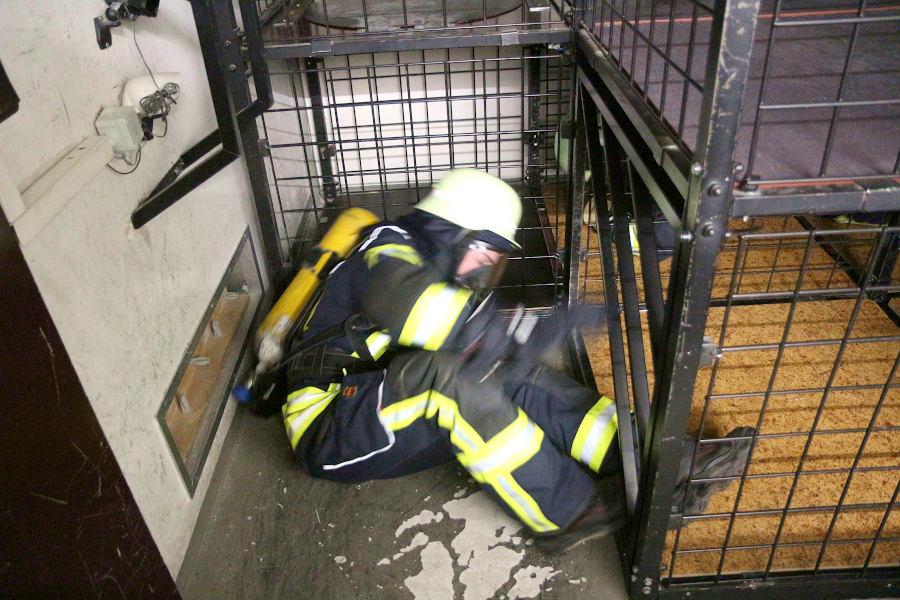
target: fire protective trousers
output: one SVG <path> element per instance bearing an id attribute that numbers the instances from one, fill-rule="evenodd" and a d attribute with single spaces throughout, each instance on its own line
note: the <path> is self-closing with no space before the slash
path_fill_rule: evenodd
<path id="1" fill-rule="evenodd" d="M 460 357 L 453 352 L 412 350 L 394 357 L 385 370 L 348 375 L 339 383 L 305 386 L 290 392 L 282 411 L 288 435 L 300 465 L 314 476 L 344 482 L 357 482 L 402 476 L 456 459 L 501 506 L 537 534 L 551 534 L 568 526 L 596 495 L 596 474 L 613 459 L 617 425 L 615 403 L 559 373 L 541 368 L 524 380 L 509 380 L 502 369 L 482 382 L 469 381 L 460 370 Z"/>

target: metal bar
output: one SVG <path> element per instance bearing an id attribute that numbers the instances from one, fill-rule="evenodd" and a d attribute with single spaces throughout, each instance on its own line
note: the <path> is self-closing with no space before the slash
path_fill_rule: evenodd
<path id="1" fill-rule="evenodd" d="M 857 24 L 887 22 L 891 22 L 900 20 L 900 15 L 893 15 L 891 16 L 861 17 L 849 18 L 821 19 L 813 19 L 801 21 L 773 21 L 772 25 L 775 27 L 794 27 Z"/>
<path id="2" fill-rule="evenodd" d="M 685 432 L 687 427 L 693 391 L 710 300 L 716 261 L 730 212 L 733 169 L 732 161 L 760 2 L 729 0 L 719 5 L 713 15 L 704 97 L 700 113 L 700 131 L 695 155 L 698 160 L 682 217 L 684 230 L 691 238 L 680 239 L 672 261 L 667 310 L 668 332 L 664 367 L 657 375 L 652 409 L 649 459 L 643 463 L 641 499 L 633 564 L 636 580 L 648 584 L 639 590 L 649 596 L 659 590 L 660 571 L 673 495 L 676 486 Z M 633 588 L 632 598 L 643 597 Z"/>
<path id="3" fill-rule="evenodd" d="M 319 73 L 323 63 L 322 59 L 316 58 L 304 58 L 303 71 L 305 76 L 312 116 L 316 146 L 319 159 L 319 166 L 323 178 L 322 185 L 324 197 L 328 203 L 332 203 L 337 196 L 337 187 L 335 182 L 333 169 L 330 157 L 332 152 L 330 145 L 328 128 L 325 119 L 325 111 L 322 96 L 322 91 Z"/>
<path id="4" fill-rule="evenodd" d="M 650 334 L 654 373 L 658 373 L 665 348 L 665 331 L 664 327 L 665 311 L 665 304 L 658 260 L 654 220 L 650 196 L 643 181 L 632 169 L 631 174 L 633 208 L 635 215 L 640 251 L 641 273 L 645 301 L 648 314 L 648 322 Z"/>
<path id="5" fill-rule="evenodd" d="M 523 133 L 522 138 L 526 145 L 525 170 L 525 177 L 527 193 L 536 198 L 541 196 L 541 187 L 540 148 L 541 144 L 540 121 L 541 69 L 543 61 L 538 59 L 543 53 L 541 47 L 529 46 L 524 49 L 523 62 L 523 74 L 527 79 L 527 115 L 523 116 L 523 120 L 527 119 L 528 134 Z"/>
<path id="6" fill-rule="evenodd" d="M 764 100 L 768 86 L 776 30 L 770 26 L 768 33 L 764 58 L 760 87 L 757 100 L 756 110 L 754 114 L 752 131 L 745 174 L 749 176 L 753 173 L 753 169 L 755 162 L 760 131 L 763 124 L 760 112 L 760 107 Z M 782 0 L 775 0 L 772 10 L 772 21 L 777 20 L 781 7 Z"/>
<path id="7" fill-rule="evenodd" d="M 890 285 L 900 250 L 900 231 L 893 230 L 900 224 L 900 212 L 895 212 L 888 215 L 884 224 L 889 230 L 886 232 L 887 238 L 883 246 L 883 252 L 876 259 L 873 273 L 876 285 Z M 884 307 L 884 303 L 889 301 L 885 294 L 877 293 L 872 296 L 874 300 Z"/>
<path id="8" fill-rule="evenodd" d="M 805 109 L 848 107 L 882 106 L 900 104 L 900 98 L 895 99 L 871 100 L 850 101 L 842 100 L 831 102 L 824 102 L 785 104 L 760 105 L 758 109 L 762 111 L 771 110 L 775 111 L 780 110 Z"/>
<path id="9" fill-rule="evenodd" d="M 622 114 L 623 105 L 616 99 L 606 95 L 599 80 L 586 70 L 579 68 L 578 73 L 580 82 L 601 113 L 606 128 L 616 135 L 632 164 L 646 185 L 654 201 L 673 226 L 680 224 L 684 201 L 684 196 L 677 183 L 672 180 L 670 170 L 666 170 L 666 164 L 674 168 L 674 164 L 668 160 L 669 152 L 662 154 L 662 166 L 650 153 L 641 136 L 627 116 Z"/>
<path id="10" fill-rule="evenodd" d="M 793 477 L 794 471 L 780 472 L 748 474 L 746 479 L 767 479 Z M 808 469 L 803 472 L 803 476 L 816 475 L 847 474 L 848 470 L 845 466 L 844 468 L 822 469 Z M 695 483 L 729 482 L 739 480 L 742 476 L 725 476 L 723 477 L 695 478 L 690 480 Z M 877 472 L 900 471 L 900 466 L 876 466 L 872 467 L 857 467 L 856 472 Z M 732 516 L 728 513 L 708 513 L 700 515 L 683 515 L 683 520 L 718 518 Z M 856 428 L 854 429 L 837 431 L 827 430 L 815 432 L 822 435 L 832 434 L 865 433 L 866 428 Z M 759 439 L 776 439 L 780 437 L 800 437 L 810 432 L 777 435 L 761 435 Z M 900 427 L 873 427 L 872 432 L 889 431 L 900 431 Z M 728 442 L 734 439 L 750 439 L 749 436 L 741 438 L 733 438 L 713 440 L 704 440 L 704 443 L 713 441 Z M 817 507 L 824 511 L 833 510 L 834 506 L 828 507 Z M 773 509 L 770 514 L 780 514 L 781 509 Z M 747 515 L 742 511 L 737 511 L 734 515 L 741 516 Z M 855 506 L 844 506 L 848 510 L 854 510 Z M 789 512 L 795 512 L 794 508 Z"/>
<path id="11" fill-rule="evenodd" d="M 568 28 L 561 27 L 557 29 L 502 31 L 482 31 L 476 28 L 469 28 L 426 36 L 419 34 L 401 34 L 355 38 L 325 38 L 295 43 L 271 43 L 266 46 L 264 56 L 268 59 L 275 59 L 317 57 L 416 50 L 443 49 L 467 47 L 492 47 L 565 44 L 569 42 L 571 34 Z"/>
<path id="12" fill-rule="evenodd" d="M 792 187 L 766 189 L 761 187 L 757 192 L 735 191 L 731 214 L 737 218 L 748 216 L 771 216 L 805 214 L 844 214 L 858 212 L 875 212 L 896 210 L 900 203 L 900 184 L 893 181 L 886 181 L 882 178 L 879 182 L 874 181 L 867 186 L 849 181 L 834 183 L 824 182 L 816 187 L 799 185 Z"/>
<path id="13" fill-rule="evenodd" d="M 257 219 L 262 237 L 263 257 L 275 292 L 279 293 L 291 274 L 281 257 L 277 224 L 272 205 L 271 194 L 258 132 L 257 117 L 272 106 L 273 98 L 268 67 L 262 56 L 262 41 L 258 34 L 259 24 L 254 10 L 248 3 L 240 3 L 242 22 L 249 32 L 245 32 L 249 60 L 253 75 L 256 100 L 252 100 L 243 69 L 232 70 L 231 64 L 240 64 L 240 44 L 234 43 L 231 49 L 234 55 L 232 63 L 227 66 L 229 93 L 233 100 L 233 107 L 247 107 L 239 111 L 236 117 L 237 131 L 250 185 Z M 226 0 L 212 0 L 222 28 L 227 14 L 230 21 L 227 26 L 232 34 L 237 30 L 233 4 Z M 222 31 L 220 40 L 225 39 L 226 31 Z M 228 48 L 223 40 L 222 46 Z"/>
<path id="14" fill-rule="evenodd" d="M 796 347 L 812 347 L 836 345 L 843 343 L 848 343 L 852 344 L 861 343 L 887 343 L 896 341 L 900 341 L 900 336 L 871 336 L 862 338 L 851 338 L 845 341 L 841 339 L 819 339 L 799 341 L 790 341 L 783 343 L 786 348 Z M 775 343 L 767 343 L 763 344 L 752 344 L 721 347 L 719 351 L 723 353 L 749 351 L 772 350 L 779 348 L 782 344 Z"/>
<path id="15" fill-rule="evenodd" d="M 823 573 L 813 579 L 808 576 L 784 575 L 773 576 L 766 580 L 741 574 L 733 576 L 732 580 L 724 580 L 712 588 L 703 580 L 693 583 L 688 579 L 660 590 L 659 598 L 663 600 L 721 600 L 725 598 L 732 600 L 795 600 L 799 598 L 834 599 L 859 598 L 896 598 L 897 586 L 900 582 L 900 570 L 894 569 L 871 570 L 864 579 L 854 573 Z"/>
<path id="16" fill-rule="evenodd" d="M 158 191 L 135 208 L 131 216 L 131 221 L 134 228 L 139 229 L 219 172 L 238 158 L 239 154 L 224 150 L 220 150 L 197 166 L 179 177 Z"/>
<path id="17" fill-rule="evenodd" d="M 626 504 L 629 516 L 634 518 L 638 499 L 638 475 L 633 436 L 626 368 L 626 363 L 620 316 L 621 310 L 617 293 L 616 272 L 612 247 L 612 234 L 607 203 L 607 193 L 617 181 L 609 177 L 613 169 L 622 168 L 621 164 L 611 164 L 609 157 L 601 156 L 600 131 L 596 107 L 585 94 L 581 94 L 581 111 L 583 118 L 581 125 L 587 144 L 587 152 L 592 175 L 591 180 L 593 199 L 597 214 L 597 226 L 600 243 L 604 293 L 606 305 L 607 332 L 610 345 L 610 357 L 613 374 L 614 395 L 619 423 L 618 436 L 624 474 Z M 610 143 L 609 136 L 605 136 L 606 144 Z"/>
<path id="18" fill-rule="evenodd" d="M 613 238 L 615 242 L 618 270 L 618 281 L 620 286 L 625 323 L 634 407 L 638 432 L 638 451 L 645 445 L 648 428 L 650 407 L 650 393 L 648 383 L 641 320 L 638 306 L 639 302 L 630 236 L 627 210 L 629 201 L 625 193 L 628 182 L 628 165 L 623 150 L 613 135 L 604 136 L 605 167 L 607 183 L 613 211 Z M 598 207 L 598 222 L 600 219 L 600 211 Z M 599 138 L 596 143 L 599 152 Z"/>
<path id="19" fill-rule="evenodd" d="M 776 509 L 767 509 L 740 511 L 735 513 L 729 512 L 711 513 L 707 513 L 699 515 L 686 515 L 682 518 L 686 521 L 719 519 L 732 517 L 732 515 L 743 516 L 773 516 L 780 515 L 783 509 L 780 508 Z M 825 506 L 801 507 L 790 508 L 789 514 L 806 513 L 830 512 L 835 509 L 834 504 Z M 881 503 L 856 504 L 845 507 L 848 510 L 879 510 L 891 505 L 887 503 L 883 502 Z M 791 472 L 787 476 L 793 476 L 795 472 Z M 717 548 L 721 551 L 722 547 Z M 842 472 L 846 472 L 845 468 Z"/>
<path id="20" fill-rule="evenodd" d="M 873 539 L 862 568 L 862 572 L 864 576 L 868 574 L 868 570 L 875 551 L 882 537 L 885 528 L 890 518 L 893 508 L 897 502 L 900 491 L 900 478 L 898 478 L 891 500 L 886 509 L 877 531 Z"/>
<path id="21" fill-rule="evenodd" d="M 566 209 L 566 263 L 565 282 L 569 306 L 579 302 L 578 284 L 581 265 L 582 227 L 584 208 L 585 182 L 584 177 L 587 159 L 584 130 L 576 121 L 581 115 L 581 105 L 582 85 L 577 85 L 574 89 L 575 98 L 570 111 L 573 116 L 569 141 L 570 153 L 568 178 L 569 182 L 570 196 Z"/>
<path id="22" fill-rule="evenodd" d="M 222 144 L 220 131 L 218 129 L 208 135 L 181 155 L 178 161 L 174 164 L 150 193 L 148 197 L 153 197 L 168 186 L 177 179 L 179 175 L 183 172 L 190 166 L 216 148 Z"/>

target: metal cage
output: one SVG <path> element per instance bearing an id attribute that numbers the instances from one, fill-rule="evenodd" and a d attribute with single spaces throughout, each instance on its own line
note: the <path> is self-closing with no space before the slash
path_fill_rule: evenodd
<path id="1" fill-rule="evenodd" d="M 895 63 L 900 7 L 887 3 L 736 2 L 601 0 L 576 6 L 577 117 L 568 222 L 568 281 L 569 301 L 603 305 L 608 329 L 587 339 L 598 387 L 614 392 L 619 409 L 623 458 L 630 525 L 618 541 L 631 597 L 788 597 L 798 593 L 820 597 L 892 596 L 900 578 L 900 514 L 896 509 L 900 477 L 900 351 L 897 160 L 900 138 L 896 113 L 900 75 Z M 709 446 L 742 443 L 748 455 L 739 474 L 706 480 L 696 475 L 697 455 Z M 687 486 L 715 490 L 706 506 L 687 506 L 676 492 L 681 461 L 691 466 Z M 659 245 L 660 228 L 671 230 L 672 247 Z"/>
<path id="2" fill-rule="evenodd" d="M 290 275 L 300 248 L 317 238 L 338 209 L 364 205 L 389 218 L 409 209 L 442 173 L 457 165 L 486 169 L 517 187 L 526 203 L 520 253 L 500 288 L 505 300 L 548 312 L 562 299 L 604 307 L 606 330 L 570 340 L 576 370 L 616 398 L 629 523 L 617 540 L 630 597 L 874 597 L 895 595 L 900 581 L 900 436 L 898 215 L 900 211 L 898 62 L 900 7 L 887 0 L 579 0 L 571 3 L 528 0 L 495 12 L 502 2 L 474 1 L 473 15 L 450 16 L 455 3 L 433 0 L 432 20 L 416 21 L 421 0 L 381 4 L 343 0 L 239 2 L 241 28 L 230 0 L 191 0 L 220 128 L 184 154 L 132 219 L 139 227 L 241 154 L 247 164 L 270 276 L 278 288 Z M 745 444 L 748 456 L 739 473 L 711 480 L 697 477 L 696 455 L 712 445 Z M 715 487 L 707 504 L 696 510 L 675 497 L 679 485 Z M 683 460 L 691 465 L 687 483 L 678 480 Z M 357 23 L 339 21 L 348 6 Z M 381 22 L 387 5 L 395 7 L 390 20 Z"/>
<path id="3" fill-rule="evenodd" d="M 350 206 L 364 206 L 389 219 L 407 211 L 426 195 L 436 180 L 452 168 L 469 167 L 488 171 L 515 186 L 523 198 L 524 218 L 518 237 L 523 250 L 512 258 L 499 293 L 509 303 L 522 302 L 532 308 L 553 307 L 560 292 L 561 273 L 552 227 L 559 190 L 564 189 L 563 176 L 554 158 L 553 145 L 560 118 L 568 114 L 571 77 L 568 56 L 546 47 L 486 47 L 343 55 L 320 59 L 275 60 L 268 63 L 275 104 L 259 118 L 259 137 L 266 150 L 265 161 L 282 262 L 296 267 L 300 249 L 320 238 L 323 229 L 338 212 Z"/>

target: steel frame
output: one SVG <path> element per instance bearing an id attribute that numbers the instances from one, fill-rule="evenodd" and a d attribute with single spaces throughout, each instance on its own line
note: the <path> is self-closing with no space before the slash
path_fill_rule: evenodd
<path id="1" fill-rule="evenodd" d="M 595 205 L 602 275 L 630 523 L 619 542 L 623 568 L 631 597 L 714 598 L 728 593 L 743 598 L 788 598 L 799 593 L 827 598 L 888 596 L 900 582 L 900 570 L 869 568 L 851 573 L 814 571 L 807 574 L 732 576 L 719 573 L 714 577 L 675 578 L 662 574 L 667 528 L 698 517 L 672 513 L 672 500 L 690 408 L 703 343 L 704 328 L 710 308 L 770 303 L 797 303 L 799 299 L 860 299 L 880 295 L 888 304 L 900 291 L 889 276 L 897 254 L 897 228 L 885 223 L 871 236 L 874 252 L 864 269 L 848 260 L 834 260 L 830 268 L 858 274 L 851 289 L 827 284 L 824 289 L 743 291 L 737 281 L 726 298 L 711 297 L 719 258 L 736 246 L 727 230 L 730 217 L 815 215 L 900 209 L 900 182 L 891 175 L 793 181 L 748 182 L 733 158 L 761 0 L 725 0 L 718 4 L 692 0 L 691 48 L 699 13 L 710 21 L 706 53 L 689 54 L 686 70 L 670 58 L 671 42 L 654 50 L 665 62 L 666 73 L 678 71 L 683 80 L 682 103 L 695 93 L 702 95 L 695 144 L 683 140 L 687 120 L 683 111 L 674 126 L 664 119 L 665 108 L 648 100 L 647 79 L 635 78 L 637 40 L 654 47 L 653 33 L 642 33 L 633 15 L 608 0 L 574 2 L 564 29 L 525 22 L 506 29 L 470 27 L 419 32 L 257 42 L 260 28 L 278 12 L 278 1 L 258 0 L 259 13 L 243 14 L 248 3 L 240 3 L 248 47 L 242 56 L 231 2 L 224 0 L 192 0 L 225 151 L 246 156 L 270 273 L 278 286 L 289 269 L 283 257 L 256 119 L 244 117 L 267 101 L 265 60 L 303 59 L 306 90 L 314 97 L 324 56 L 484 46 L 524 46 L 523 60 L 551 44 L 568 44 L 575 54 L 572 82 L 572 132 L 562 276 L 569 302 L 578 302 L 584 261 L 582 219 L 588 204 Z M 528 138 L 541 114 L 531 101 L 535 88 L 522 89 L 523 186 L 528 195 L 540 195 L 538 177 L 548 161 L 539 135 Z M 679 233 L 667 283 L 652 252 L 640 251 L 642 288 L 638 287 L 627 224 L 633 216 L 641 249 L 655 248 L 654 207 Z M 807 250 L 798 277 L 812 271 L 808 258 L 813 244 L 840 238 L 812 223 L 813 231 L 775 233 L 778 251 L 799 241 Z M 322 107 L 311 100 L 320 179 L 334 181 Z M 619 21 L 618 30 L 595 30 L 597 6 Z M 651 353 L 643 357 L 639 309 L 647 309 Z M 243 59 L 250 60 L 257 92 L 257 103 L 251 103 L 244 70 Z M 574 338 L 575 363 L 590 380 L 582 342 Z M 187 164 L 219 140 L 214 134 L 183 157 Z M 736 247 L 739 255 L 755 237 L 741 232 Z M 624 60 L 625 32 L 630 26 L 631 54 Z M 381 204 L 401 190 L 378 190 Z M 862 14 L 847 21 L 853 26 L 873 19 Z M 851 343 L 846 337 L 827 341 L 843 349 Z M 841 99 L 827 106 L 838 114 L 847 102 Z M 691 64 L 706 66 L 703 77 L 694 76 Z M 867 436 L 878 429 L 873 422 L 859 431 Z M 636 413 L 635 428 L 629 415 L 632 394 Z M 594 174 L 588 190 L 583 174 L 588 169 Z M 889 509 L 873 541 L 881 539 Z M 647 384 L 651 368 L 655 383 L 652 391 Z M 779 109 L 761 102 L 758 111 Z M 819 392 L 840 389 L 831 382 Z M 740 485 L 755 476 L 744 471 Z M 887 506 L 897 503 L 899 485 Z"/>
<path id="2" fill-rule="evenodd" d="M 871 254 L 865 267 L 856 264 L 841 246 L 842 232 L 822 231 L 816 222 L 806 222 L 810 230 L 802 239 L 806 247 L 821 246 L 832 259 L 828 283 L 822 290 L 783 292 L 766 291 L 741 293 L 740 282 L 726 298 L 712 298 L 712 286 L 720 254 L 727 248 L 725 236 L 729 218 L 900 210 L 900 188 L 895 177 L 789 182 L 769 181 L 759 185 L 738 185 L 743 169 L 732 162 L 760 3 L 729 1 L 705 8 L 712 18 L 704 81 L 686 82 L 704 93 L 695 149 L 681 139 L 681 126 L 674 128 L 662 118 L 663 110 L 647 101 L 646 84 L 635 80 L 633 49 L 630 70 L 624 60 L 622 31 L 630 26 L 638 39 L 637 25 L 629 25 L 625 5 L 619 8 L 601 0 L 624 24 L 615 36 L 611 28 L 595 30 L 597 5 L 581 4 L 575 15 L 579 109 L 574 139 L 568 223 L 580 224 L 586 204 L 579 174 L 589 158 L 598 223 L 598 247 L 607 316 L 613 387 L 620 410 L 634 403 L 638 433 L 620 417 L 620 437 L 640 439 L 636 460 L 623 453 L 626 478 L 634 462 L 641 466 L 634 517 L 618 544 L 630 597 L 720 598 L 726 595 L 750 598 L 789 598 L 798 595 L 833 598 L 890 596 L 900 581 L 900 570 L 869 568 L 852 572 L 818 572 L 828 540 L 822 546 L 815 571 L 776 575 L 768 568 L 763 575 L 723 575 L 721 560 L 717 575 L 673 578 L 666 550 L 666 525 L 681 525 L 698 517 L 672 514 L 672 499 L 691 405 L 683 398 L 692 398 L 708 310 L 713 306 L 730 307 L 768 303 L 797 303 L 798 299 L 874 299 L 890 317 L 896 284 L 891 278 L 897 255 L 896 214 L 871 233 Z M 652 211 L 654 202 L 679 232 L 666 295 L 653 252 L 640 252 L 644 303 L 640 305 L 626 223 L 633 216 L 641 248 L 655 248 Z M 585 296 L 579 285 L 585 257 L 581 226 L 567 230 L 569 301 L 575 303 Z M 640 324 L 633 310 L 639 306 L 647 309 L 654 388 L 647 422 L 642 427 L 648 369 L 644 359 Z M 836 270 L 843 271 L 857 288 L 835 289 L 830 284 Z M 801 233 L 773 234 L 780 250 Z M 806 447 L 799 469 L 789 474 L 796 483 L 816 426 L 806 436 Z M 885 523 L 897 498 L 897 489 L 890 502 L 883 506 Z M 864 441 L 852 468 L 834 472 L 858 472 Z M 626 484 L 626 499 L 632 508 L 635 492 Z M 798 277 L 810 269 L 808 249 Z M 845 339 L 827 341 L 843 349 L 851 342 Z M 871 545 L 869 560 L 884 527 L 883 522 Z M 871 435 L 878 408 L 871 423 L 858 432 Z M 843 507 L 849 480 L 832 522 Z M 623 340 L 620 313 L 624 315 L 626 336 Z M 831 383 L 815 392 L 829 394 Z M 611 204 L 612 222 L 606 213 L 607 200 Z M 738 242 L 738 253 L 747 251 L 744 242 Z M 736 278 L 742 257 L 735 257 Z M 722 439 L 704 439 L 702 443 L 717 443 Z M 754 477 L 745 471 L 739 481 Z M 626 339 L 629 359 L 626 364 L 624 348 Z"/>
<path id="3" fill-rule="evenodd" d="M 429 28 L 416 27 L 408 21 L 406 0 L 401 1 L 401 12 L 405 23 L 396 31 L 384 32 L 370 27 L 368 15 L 373 3 L 362 2 L 364 28 L 360 31 L 352 31 L 330 24 L 328 10 L 329 0 L 320 0 L 326 23 L 319 26 L 312 25 L 297 13 L 291 11 L 291 3 L 280 0 L 273 2 L 258 2 L 259 20 L 264 26 L 263 34 L 266 38 L 265 57 L 271 59 L 301 58 L 306 57 L 452 48 L 496 46 L 517 46 L 563 44 L 569 41 L 570 33 L 565 14 L 568 2 L 549 0 L 523 0 L 512 23 L 500 25 L 486 23 L 454 24 L 447 22 L 448 7 L 452 7 L 452 0 L 440 0 L 439 6 L 444 18 L 443 25 Z M 487 0 L 482 0 L 482 12 L 487 15 Z M 298 7 L 308 4 L 299 2 Z"/>
<path id="4" fill-rule="evenodd" d="M 135 228 L 140 228 L 230 164 L 243 154 L 246 163 L 259 225 L 262 232 L 264 260 L 270 277 L 278 283 L 286 276 L 278 258 L 274 221 L 255 122 L 256 118 L 271 106 L 273 101 L 266 63 L 261 54 L 262 46 L 255 7 L 245 2 L 239 3 L 244 30 L 239 29 L 232 4 L 221 0 L 191 0 L 192 8 L 216 117 L 218 128 L 185 152 L 160 181 L 148 197 L 132 212 L 132 223 Z M 254 81 L 255 99 L 251 99 L 248 83 L 250 76 Z M 249 63 L 245 70 L 244 55 Z"/>

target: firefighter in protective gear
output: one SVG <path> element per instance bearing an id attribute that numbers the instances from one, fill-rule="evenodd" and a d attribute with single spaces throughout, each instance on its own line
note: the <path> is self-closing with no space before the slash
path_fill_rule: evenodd
<path id="1" fill-rule="evenodd" d="M 615 403 L 562 375 L 542 368 L 515 369 L 515 358 L 523 356 L 522 337 L 499 317 L 489 290 L 499 280 L 506 256 L 519 248 L 514 236 L 523 212 L 517 193 L 503 181 L 479 170 L 455 169 L 445 176 L 411 214 L 375 226 L 364 233 L 356 250 L 329 274 L 319 299 L 294 344 L 323 341 L 293 357 L 287 368 L 287 398 L 281 410 L 287 434 L 299 465 L 313 476 L 344 482 L 356 482 L 404 475 L 455 459 L 509 513 L 523 522 L 550 549 L 563 550 L 577 542 L 610 532 L 621 524 L 624 514 L 616 477 L 599 477 L 619 461 L 614 458 L 617 427 Z M 489 332 L 503 332 L 510 344 L 487 343 Z"/>

